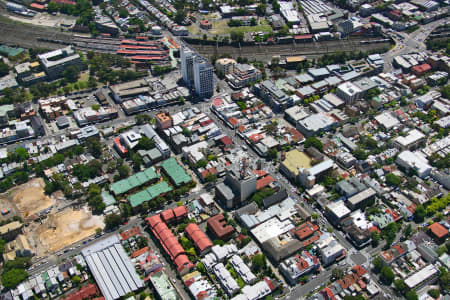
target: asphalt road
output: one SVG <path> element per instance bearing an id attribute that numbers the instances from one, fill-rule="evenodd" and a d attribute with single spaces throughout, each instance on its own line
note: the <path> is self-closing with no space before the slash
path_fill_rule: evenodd
<path id="1" fill-rule="evenodd" d="M 419 29 L 410 34 L 403 32 L 397 32 L 394 34 L 401 36 L 402 38 L 392 35 L 396 43 L 395 47 L 388 52 L 383 55 L 383 59 L 385 63 L 384 72 L 390 72 L 394 69 L 392 64 L 394 57 L 401 55 L 407 54 L 413 52 L 426 52 L 426 46 L 424 42 L 430 33 L 439 26 L 444 24 L 449 21 L 446 19 L 441 19 L 424 25 L 421 25 Z"/>
<path id="2" fill-rule="evenodd" d="M 332 275 L 332 271 L 331 270 L 329 271 L 325 270 L 318 274 L 316 278 L 312 279 L 309 281 L 304 285 L 299 285 L 292 289 L 291 290 L 283 299 L 290 300 L 298 300 L 303 298 L 310 293 L 319 288 L 323 284 L 327 284 L 330 279 Z"/>

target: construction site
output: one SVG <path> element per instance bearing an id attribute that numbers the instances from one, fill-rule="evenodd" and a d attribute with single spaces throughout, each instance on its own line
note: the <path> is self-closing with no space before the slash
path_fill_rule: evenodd
<path id="1" fill-rule="evenodd" d="M 104 225 L 103 220 L 103 216 L 93 216 L 91 212 L 86 206 L 77 209 L 73 208 L 69 201 L 65 199 L 61 192 L 57 192 L 49 196 L 44 193 L 45 181 L 41 178 L 36 178 L 24 184 L 15 187 L 0 196 L 0 203 L 2 210 L 2 219 L 6 220 L 15 216 L 21 217 L 25 224 L 23 231 L 30 245 L 38 258 L 60 250 L 95 234 L 97 228 L 103 229 Z"/>

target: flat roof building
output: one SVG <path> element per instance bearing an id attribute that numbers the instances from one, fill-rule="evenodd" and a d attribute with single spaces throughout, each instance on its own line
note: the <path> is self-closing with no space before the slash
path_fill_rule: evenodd
<path id="1" fill-rule="evenodd" d="M 297 130 L 298 130 L 307 137 L 313 136 L 321 131 L 327 131 L 338 124 L 337 120 L 331 116 L 327 114 L 323 113 L 317 113 L 310 116 L 302 120 L 297 123 Z"/>
<path id="2" fill-rule="evenodd" d="M 76 66 L 80 68 L 82 67 L 81 57 L 77 54 L 72 46 L 68 46 L 68 47 L 52 51 L 38 55 L 38 58 L 42 65 L 49 79 L 53 79 L 57 78 L 61 76 L 63 71 L 69 66 Z"/>
<path id="3" fill-rule="evenodd" d="M 409 289 L 419 288 L 427 284 L 429 284 L 437 280 L 439 273 L 439 271 L 437 267 L 432 264 L 429 264 L 429 265 L 405 279 L 405 281 L 404 281 L 406 285 Z"/>
<path id="4" fill-rule="evenodd" d="M 400 150 L 415 150 L 419 145 L 422 141 L 426 140 L 426 136 L 423 133 L 416 129 L 412 129 L 414 130 L 409 131 L 406 136 L 400 136 L 396 137 L 393 141 L 395 146 Z"/>

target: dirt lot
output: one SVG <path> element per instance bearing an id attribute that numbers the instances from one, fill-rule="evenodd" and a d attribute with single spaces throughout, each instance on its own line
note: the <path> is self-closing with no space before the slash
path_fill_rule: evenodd
<path id="1" fill-rule="evenodd" d="M 93 216 L 90 211 L 86 208 L 75 210 L 72 208 L 67 208 L 62 211 L 49 216 L 43 220 L 42 225 L 34 223 L 35 229 L 30 228 L 29 232 L 37 243 L 38 252 L 44 254 L 57 251 L 88 237 L 94 234 L 97 228 L 104 228 L 103 216 Z"/>
<path id="2" fill-rule="evenodd" d="M 42 178 L 38 178 L 32 180 L 27 183 L 20 186 L 15 189 L 16 190 L 13 196 L 13 202 L 17 207 L 20 213 L 25 217 L 32 215 L 37 214 L 55 204 L 55 200 L 44 194 L 44 188 L 45 184 Z"/>
<path id="3" fill-rule="evenodd" d="M 1 208 L 8 207 L 12 212 L 4 217 L 8 218 L 16 214 L 25 218 L 34 214 L 38 214 L 42 211 L 49 208 L 55 204 L 56 200 L 44 194 L 44 188 L 45 184 L 43 178 L 36 178 L 26 183 L 13 188 L 9 190 L 0 197 L 0 202 Z"/>
<path id="4" fill-rule="evenodd" d="M 8 17 L 13 20 L 31 24 L 44 26 L 51 27 L 56 27 L 61 26 L 61 23 L 68 25 L 74 25 L 76 21 L 76 18 L 69 16 L 59 14 L 55 16 L 45 13 L 38 13 L 32 18 L 28 18 L 13 14 L 7 14 Z"/>

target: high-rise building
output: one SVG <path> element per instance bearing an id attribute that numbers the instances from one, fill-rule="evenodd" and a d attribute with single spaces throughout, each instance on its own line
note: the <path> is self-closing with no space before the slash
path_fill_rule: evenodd
<path id="1" fill-rule="evenodd" d="M 203 98 L 207 98 L 212 96 L 214 87 L 213 74 L 213 67 L 208 61 L 204 59 L 198 54 L 186 47 L 182 47 L 181 52 L 181 67 L 183 79 L 184 81 L 189 87 L 194 89 L 197 95 Z"/>
<path id="2" fill-rule="evenodd" d="M 193 64 L 193 60 L 195 56 L 195 54 L 193 51 L 186 47 L 182 47 L 180 56 L 181 58 L 181 67 L 183 79 L 186 84 L 190 87 L 192 87 L 194 83 Z"/>
<path id="3" fill-rule="evenodd" d="M 212 96 L 214 87 L 213 74 L 213 66 L 207 61 L 200 56 L 196 56 L 194 59 L 194 86 L 196 94 L 202 98 L 208 98 Z"/>

